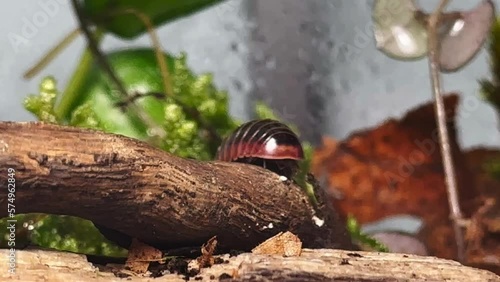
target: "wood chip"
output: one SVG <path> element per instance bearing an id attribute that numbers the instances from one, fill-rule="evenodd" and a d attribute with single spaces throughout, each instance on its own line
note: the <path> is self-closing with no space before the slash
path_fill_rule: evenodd
<path id="1" fill-rule="evenodd" d="M 295 256 L 300 256 L 302 248 L 302 243 L 297 236 L 290 232 L 281 232 L 276 235 L 265 241 L 258 246 L 253 249 L 251 253 L 256 254 L 282 255 L 286 257 Z"/>
<path id="2" fill-rule="evenodd" d="M 204 268 L 212 266 L 214 263 L 214 259 L 213 255 L 215 251 L 217 243 L 216 236 L 215 236 L 211 238 L 206 242 L 206 243 L 202 245 L 201 250 L 202 255 L 199 257 L 197 259 L 200 268 Z"/>

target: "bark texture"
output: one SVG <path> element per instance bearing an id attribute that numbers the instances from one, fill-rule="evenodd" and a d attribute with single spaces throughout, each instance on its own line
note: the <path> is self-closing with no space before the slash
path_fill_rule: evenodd
<path id="1" fill-rule="evenodd" d="M 245 253 L 235 257 L 224 256 L 227 263 L 215 265 L 209 268 L 205 268 L 196 276 L 190 277 L 189 281 L 216 281 L 225 278 L 234 278 L 229 281 L 464 281 L 468 282 L 477 281 L 485 282 L 492 281 L 500 281 L 500 277 L 490 272 L 461 265 L 457 262 L 433 257 L 425 257 L 399 254 L 356 252 L 322 249 L 304 249 L 301 256 L 283 258 L 282 256 L 256 255 Z M 36 250 L 23 250 L 16 253 L 17 266 L 15 274 L 9 274 L 7 269 L 0 272 L 0 281 L 87 281 L 91 282 L 104 281 L 130 281 L 135 282 L 158 281 L 186 281 L 185 276 L 174 274 L 169 274 L 156 278 L 147 277 L 148 273 L 144 276 L 122 275 L 121 279 L 105 269 L 100 270 L 88 262 L 84 255 L 68 253 Z M 0 265 L 8 266 L 8 250 L 0 250 Z"/>

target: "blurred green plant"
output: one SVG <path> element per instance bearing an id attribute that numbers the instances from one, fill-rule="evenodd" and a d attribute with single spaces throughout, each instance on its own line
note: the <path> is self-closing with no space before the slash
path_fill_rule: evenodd
<path id="1" fill-rule="evenodd" d="M 225 136 L 237 127 L 238 122 L 229 116 L 227 92 L 216 90 L 211 74 L 195 75 L 187 66 L 185 53 L 175 57 L 164 54 L 172 79 L 172 86 L 176 100 L 161 95 L 162 89 L 161 74 L 156 62 L 154 50 L 142 48 L 117 51 L 108 54 L 107 58 L 117 75 L 123 82 L 129 95 L 127 102 L 135 104 L 137 109 L 127 106 L 122 108 L 118 105 L 125 99 L 114 90 L 113 84 L 98 66 L 94 65 L 92 70 L 83 80 L 83 86 L 73 95 L 74 99 L 65 106 L 67 114 L 58 118 L 55 114 L 57 91 L 54 78 L 48 77 L 42 81 L 39 95 L 30 95 L 25 102 L 25 107 L 42 121 L 86 127 L 123 135 L 148 142 L 166 151 L 181 157 L 203 160 L 212 159 L 217 149 L 218 143 L 210 139 L 205 128 L 176 101 L 198 110 L 201 116 L 197 117 L 212 125 L 218 135 Z M 166 137 L 155 144 L 151 139 L 151 129 L 144 121 L 139 111 L 143 111 L 153 122 L 166 132 Z M 157 95 L 147 95 L 152 93 Z"/>
<path id="2" fill-rule="evenodd" d="M 150 18 L 153 23 L 157 27 L 169 22 L 194 13 L 218 3 L 224 2 L 225 0 L 152 0 L 147 1 L 125 0 L 86 0 L 84 3 L 84 11 L 94 24 L 110 33 L 125 39 L 133 39 L 143 34 L 146 30 L 142 22 L 133 15 L 120 13 L 124 11 L 132 9 L 145 15 Z"/>
<path id="3" fill-rule="evenodd" d="M 497 118 L 500 117 L 500 18 L 497 18 L 492 27 L 490 33 L 488 47 L 488 52 L 490 60 L 491 79 L 483 79 L 479 80 L 481 90 L 480 90 L 482 97 L 494 107 L 497 113 Z M 493 176 L 500 179 L 500 159 L 490 160 L 484 164 L 484 169 Z"/>
<path id="4" fill-rule="evenodd" d="M 39 86 L 39 95 L 30 95 L 24 102 L 24 106 L 27 110 L 31 112 L 41 121 L 51 123 L 58 123 L 59 121 L 56 116 L 54 112 L 54 107 L 57 95 L 56 80 L 50 76 L 43 79 Z"/>
<path id="5" fill-rule="evenodd" d="M 488 48 L 488 52 L 490 59 L 490 67 L 492 76 L 490 80 L 486 79 L 482 79 L 479 81 L 481 88 L 481 93 L 484 98 L 496 109 L 497 113 L 500 113 L 500 19 L 497 19 L 494 23 L 491 30 L 489 40 Z"/>
<path id="6" fill-rule="evenodd" d="M 380 252 L 389 252 L 388 248 L 383 244 L 373 238 L 369 235 L 362 232 L 361 227 L 357 221 L 352 215 L 348 215 L 347 222 L 347 229 L 350 234 L 352 239 L 363 248 L 366 248 Z"/>
<path id="7" fill-rule="evenodd" d="M 492 158 L 484 163 L 482 168 L 488 173 L 495 178 L 499 180 L 500 180 L 500 159 L 498 158 Z"/>
<path id="8" fill-rule="evenodd" d="M 112 257 L 125 257 L 128 251 L 117 246 L 103 237 L 95 228 L 92 222 L 75 217 L 67 216 L 56 216 L 41 214 L 21 214 L 15 216 L 13 219 L 17 220 L 16 229 L 16 248 L 22 248 L 28 245 L 34 245 L 66 251 L 78 253 L 89 254 Z M 7 233 L 0 239 L 0 247 L 7 248 Z M 5 230 L 9 223 L 3 218 L 0 222 L 0 229 Z"/>

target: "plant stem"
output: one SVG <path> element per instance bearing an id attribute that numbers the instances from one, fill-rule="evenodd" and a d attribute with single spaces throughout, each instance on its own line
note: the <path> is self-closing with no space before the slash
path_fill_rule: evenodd
<path id="1" fill-rule="evenodd" d="M 62 95 L 61 99 L 54 109 L 56 116 L 60 119 L 64 119 L 68 116 L 70 109 L 72 105 L 78 98 L 77 96 L 80 94 L 77 90 L 81 88 L 85 78 L 89 72 L 93 64 L 93 58 L 91 50 L 87 47 L 82 55 L 75 71 Z M 98 28 L 94 34 L 96 42 L 99 42 L 102 40 L 104 34 Z"/>
<path id="2" fill-rule="evenodd" d="M 73 42 L 80 33 L 79 28 L 76 28 L 68 34 L 56 45 L 51 49 L 32 67 L 23 74 L 23 79 L 30 79 L 37 74 L 58 56 L 67 46 Z"/>
<path id="3" fill-rule="evenodd" d="M 457 245 L 457 257 L 460 262 L 464 262 L 464 240 L 460 222 L 464 220 L 461 212 L 453 160 L 451 152 L 445 111 L 443 99 L 441 93 L 441 88 L 439 60 L 439 54 L 440 48 L 438 34 L 438 26 L 440 22 L 440 16 L 444 8 L 448 4 L 448 0 L 441 0 L 439 6 L 431 15 L 429 19 L 428 32 L 429 37 L 428 41 L 429 49 L 429 66 L 432 88 L 435 100 L 435 112 L 437 121 L 440 144 L 441 152 L 445 175 L 445 181 L 447 190 L 450 212 L 450 216 L 453 223 L 456 243 Z"/>

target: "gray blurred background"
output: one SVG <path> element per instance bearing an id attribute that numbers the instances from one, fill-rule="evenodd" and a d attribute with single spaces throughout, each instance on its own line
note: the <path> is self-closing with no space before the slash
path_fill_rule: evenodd
<path id="1" fill-rule="evenodd" d="M 364 31 L 371 23 L 372 0 L 229 0 L 222 4 L 161 27 L 159 31 L 163 46 L 167 51 L 177 54 L 182 51 L 187 52 L 189 65 L 197 73 L 212 72 L 218 87 L 229 91 L 231 99 L 230 109 L 234 116 L 243 120 L 252 118 L 249 103 L 258 99 L 264 99 L 284 118 L 297 124 L 304 138 L 317 144 L 323 134 L 343 139 L 354 131 L 374 126 L 388 118 L 402 116 L 407 110 L 431 99 L 427 60 L 408 62 L 396 61 L 376 50 L 372 33 Z M 73 71 L 84 47 L 84 41 L 81 37 L 55 61 L 38 76 L 29 81 L 22 80 L 22 73 L 30 67 L 56 42 L 77 26 L 69 2 L 62 0 L 18 0 L 9 2 L 1 13 L 0 33 L 3 37 L 0 46 L 0 120 L 26 121 L 35 119 L 20 105 L 25 96 L 38 91 L 38 83 L 43 76 L 54 74 L 62 90 Z M 458 73 L 444 75 L 444 87 L 446 91 L 459 91 L 462 96 L 459 123 L 461 144 L 466 147 L 483 145 L 498 146 L 500 139 L 495 111 L 481 100 L 477 80 L 489 76 L 488 55 L 484 49 L 470 64 Z M 147 35 L 132 41 L 124 41 L 108 36 L 104 41 L 103 50 L 111 50 L 133 46 L 150 46 Z M 450 9 L 469 9 L 477 5 L 480 0 L 458 1 L 451 1 Z M 35 31 L 27 34 L 22 32 L 26 22 L 37 23 Z M 432 9 L 438 0 L 420 0 L 425 9 Z M 15 35 L 22 36 L 27 40 L 17 44 L 11 40 Z M 49 14 L 43 7 L 49 4 L 52 8 Z"/>

